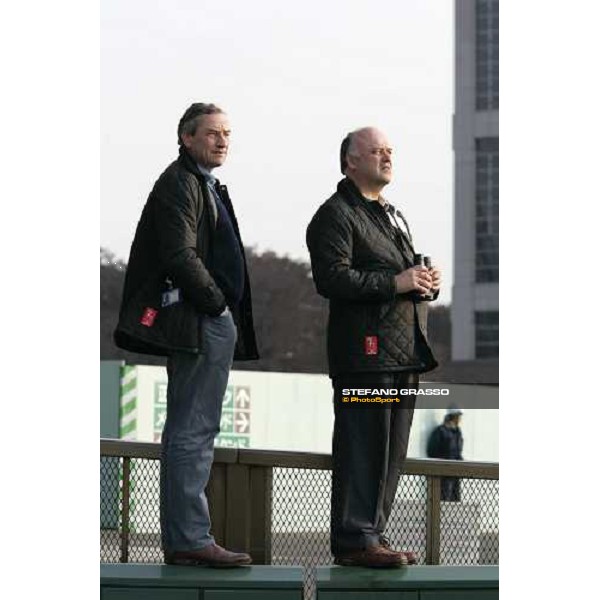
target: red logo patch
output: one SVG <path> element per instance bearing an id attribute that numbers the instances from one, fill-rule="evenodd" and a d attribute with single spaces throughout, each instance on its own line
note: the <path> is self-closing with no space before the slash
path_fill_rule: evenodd
<path id="1" fill-rule="evenodd" d="M 365 355 L 378 355 L 378 336 L 365 336 Z"/>
<path id="2" fill-rule="evenodd" d="M 152 308 L 146 307 L 140 321 L 141 324 L 148 327 L 152 327 L 154 323 L 156 317 L 158 313 L 158 310 Z"/>

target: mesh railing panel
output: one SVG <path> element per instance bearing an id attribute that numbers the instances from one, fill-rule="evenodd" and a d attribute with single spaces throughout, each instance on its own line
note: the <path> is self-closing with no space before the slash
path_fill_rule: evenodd
<path id="1" fill-rule="evenodd" d="M 388 522 L 385 534 L 394 549 L 414 552 L 418 558 L 418 564 L 425 564 L 426 560 L 427 503 L 427 477 L 419 475 L 402 475 L 400 479 L 396 496 Z"/>
<path id="2" fill-rule="evenodd" d="M 122 459 L 117 457 L 101 457 L 100 464 L 100 526 L 101 530 L 100 547 L 100 562 L 119 562 L 121 553 L 120 544 L 121 512 L 121 498 Z"/>
<path id="3" fill-rule="evenodd" d="M 160 542 L 159 486 L 160 466 L 159 460 L 131 459 L 130 464 L 128 562 L 150 563 L 163 562 L 163 557 Z M 123 461 L 119 458 L 101 457 L 101 562 L 121 562 L 121 526 Z"/>
<path id="4" fill-rule="evenodd" d="M 326 470 L 295 468 L 273 468 L 271 539 L 272 565 L 301 565 L 305 567 L 307 599 L 314 593 L 314 570 L 316 566 L 332 564 L 329 542 L 331 472 Z M 460 500 L 455 502 L 443 501 L 441 505 L 440 544 L 440 564 L 453 565 L 499 564 L 498 539 L 498 480 L 464 478 L 460 480 Z M 128 560 L 132 562 L 162 562 L 163 557 L 160 546 L 159 492 L 159 460 L 135 459 L 130 460 L 130 502 Z M 405 475 L 401 477 L 386 533 L 393 547 L 416 552 L 419 564 L 426 564 L 427 477 L 420 475 Z M 121 558 L 121 527 L 123 458 L 101 456 L 100 471 L 101 539 L 100 556 L 101 562 L 119 562 Z"/>
<path id="5" fill-rule="evenodd" d="M 499 480 L 475 479 L 460 479 L 460 501 L 442 501 L 441 506 L 440 543 L 440 564 L 455 565 L 499 564 L 498 536 L 499 526 L 498 506 Z"/>
<path id="6" fill-rule="evenodd" d="M 129 562 L 163 562 L 163 557 L 160 542 L 160 506 L 159 501 L 160 461 L 154 460 L 131 459 L 131 499 L 129 549 Z"/>
<path id="7" fill-rule="evenodd" d="M 273 479 L 271 533 L 271 565 L 300 565 L 304 567 L 305 589 L 304 595 L 307 600 L 314 597 L 315 589 L 315 566 L 332 564 L 332 558 L 329 545 L 329 526 L 331 483 L 331 472 L 322 470 L 291 468 L 273 468 Z"/>

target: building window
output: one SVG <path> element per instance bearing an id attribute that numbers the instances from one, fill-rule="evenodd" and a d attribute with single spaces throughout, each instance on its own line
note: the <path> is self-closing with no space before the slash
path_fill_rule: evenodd
<path id="1" fill-rule="evenodd" d="M 483 311 L 481 312 L 475 312 L 475 356 L 477 359 L 490 358 L 497 358 L 499 355 L 499 311 Z"/>
<path id="2" fill-rule="evenodd" d="M 476 7 L 476 94 L 476 110 L 498 109 L 499 104 L 499 0 L 476 0 Z"/>
<path id="3" fill-rule="evenodd" d="M 497 137 L 476 138 L 476 176 L 475 188 L 476 198 L 475 207 L 476 211 L 475 220 L 475 283 L 499 282 L 499 258 L 498 254 L 499 244 L 499 141 Z"/>

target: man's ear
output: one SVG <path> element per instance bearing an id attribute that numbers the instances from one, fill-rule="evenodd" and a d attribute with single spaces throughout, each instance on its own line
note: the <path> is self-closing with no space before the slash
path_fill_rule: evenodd
<path id="1" fill-rule="evenodd" d="M 346 157 L 347 170 L 355 170 L 357 165 L 357 157 L 350 154 L 347 154 Z"/>
<path id="2" fill-rule="evenodd" d="M 187 133 L 183 133 L 181 137 L 183 145 L 188 149 L 191 147 L 193 136 Z"/>

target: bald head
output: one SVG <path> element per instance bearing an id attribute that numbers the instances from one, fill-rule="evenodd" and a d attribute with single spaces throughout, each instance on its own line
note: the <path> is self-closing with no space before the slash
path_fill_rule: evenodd
<path id="1" fill-rule="evenodd" d="M 386 136 L 379 129 L 372 127 L 365 127 L 356 130 L 350 134 L 351 136 L 349 148 L 349 154 L 356 156 L 368 145 Z"/>
<path id="2" fill-rule="evenodd" d="M 340 161 L 342 172 L 356 184 L 366 197 L 374 196 L 373 200 L 377 198 L 381 189 L 392 180 L 392 150 L 386 135 L 380 130 L 374 127 L 364 127 L 356 130 L 347 135 L 342 144 L 340 152 Z M 370 195 L 365 194 L 366 190 Z"/>

